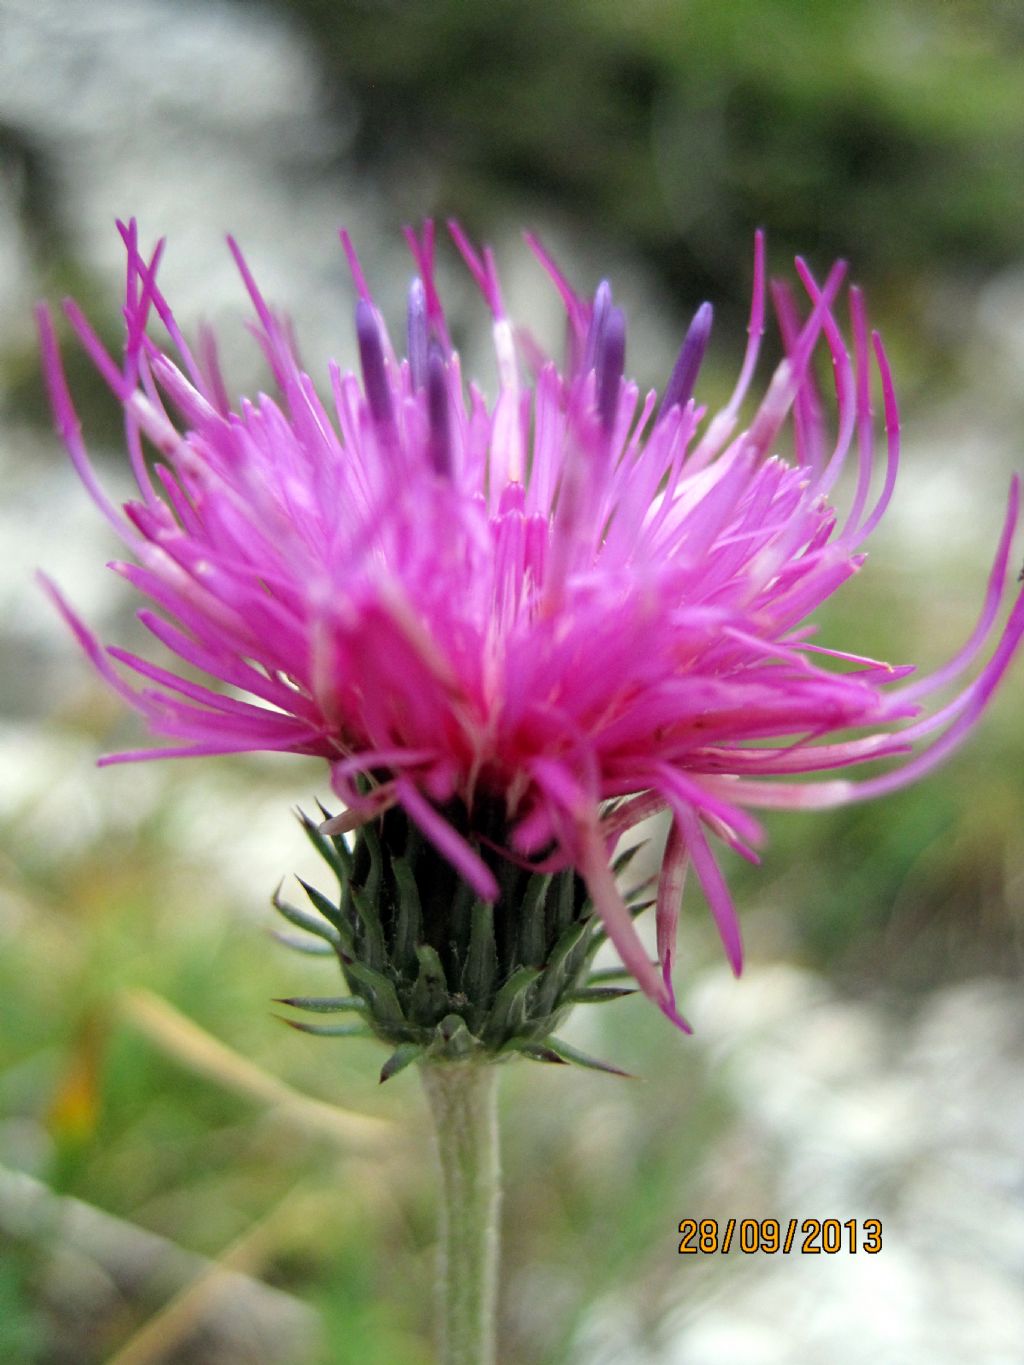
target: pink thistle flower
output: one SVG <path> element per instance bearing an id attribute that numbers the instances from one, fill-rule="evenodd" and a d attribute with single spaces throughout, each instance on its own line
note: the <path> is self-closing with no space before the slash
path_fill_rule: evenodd
<path id="1" fill-rule="evenodd" d="M 462 375 L 435 284 L 433 224 L 406 235 L 418 272 L 409 292 L 406 357 L 397 356 L 346 233 L 341 234 L 357 289 L 356 324 L 362 379 L 331 364 L 326 402 L 300 366 L 289 329 L 266 305 L 236 244 L 229 243 L 258 318 L 255 329 L 279 392 L 230 407 L 210 335 L 190 350 L 156 281 L 163 241 L 146 261 L 133 223 L 119 226 L 127 249 L 126 340 L 120 363 L 109 357 L 74 302 L 64 304 L 72 328 L 124 408 L 127 446 L 140 497 L 118 510 L 102 491 L 85 450 L 47 310 L 39 310 L 45 370 L 58 427 L 84 484 L 132 556 L 112 567 L 153 603 L 138 618 L 181 664 L 210 677 L 214 687 L 112 645 L 104 650 L 51 583 L 47 586 L 98 671 L 170 746 L 115 755 L 100 762 L 276 749 L 324 757 L 347 811 L 324 829 L 353 829 L 397 805 L 481 898 L 497 898 L 494 853 L 525 866 L 577 870 L 627 970 L 678 1024 L 670 974 L 679 903 L 688 864 L 702 885 L 733 970 L 741 970 L 741 931 L 711 843 L 718 839 L 751 859 L 762 834 L 750 807 L 822 808 L 885 794 L 929 772 L 965 737 L 994 691 L 1024 633 L 1024 593 L 998 629 L 1020 499 L 1016 477 L 977 627 L 957 655 L 930 677 L 909 681 L 913 669 L 811 644 L 807 617 L 862 566 L 862 548 L 891 501 L 900 451 L 897 403 L 882 341 L 868 330 L 861 293 L 848 290 L 849 344 L 838 319 L 842 263 L 820 285 L 798 259 L 804 307 L 784 283 L 770 290 L 785 352 L 748 424 L 739 426 L 765 323 L 764 246 L 757 234 L 748 346 L 732 398 L 711 418 L 693 396 L 713 317 L 707 303 L 695 315 L 660 403 L 624 377 L 625 319 L 604 282 L 591 300 L 578 295 L 535 239 L 526 239 L 564 300 L 569 356 L 561 372 L 507 316 L 491 251 L 476 252 L 456 224 L 451 233 L 491 312 L 500 386 L 493 406 Z M 618 837 L 642 819 L 665 809 L 672 818 L 656 899 L 658 964 L 650 962 L 608 865 Z M 833 362 L 835 417 L 828 421 L 811 362 L 822 344 Z M 791 781 L 881 759 L 897 760 L 881 777 Z M 504 809 L 500 842 L 473 827 L 474 808 Z M 829 499 L 848 460 L 856 470 L 845 516 Z M 879 461 L 872 389 L 881 391 L 884 437 Z M 171 344 L 163 350 L 147 332 L 155 314 Z M 924 709 L 937 690 L 957 686 L 944 706 Z M 967 683 L 960 681 L 985 650 L 989 658 Z M 788 425 L 791 456 L 776 454 Z"/>

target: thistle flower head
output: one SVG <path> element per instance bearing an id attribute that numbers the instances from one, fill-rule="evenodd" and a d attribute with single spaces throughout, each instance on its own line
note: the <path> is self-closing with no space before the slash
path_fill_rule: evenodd
<path id="1" fill-rule="evenodd" d="M 751 807 L 825 807 L 886 793 L 923 775 L 945 757 L 978 718 L 1024 633 L 1024 597 L 998 628 L 1020 495 L 1015 479 L 980 618 L 961 652 L 931 676 L 812 642 L 808 617 L 864 563 L 863 545 L 886 511 L 896 479 L 900 423 L 886 353 L 838 264 L 822 283 L 798 260 L 799 289 L 773 283 L 770 294 L 785 354 L 756 405 L 748 402 L 766 317 L 764 245 L 757 237 L 748 345 L 732 397 L 713 416 L 701 405 L 699 375 L 713 320 L 709 304 L 697 310 L 660 401 L 626 377 L 626 320 L 605 282 L 588 298 L 576 292 L 533 237 L 527 241 L 564 301 L 569 356 L 560 369 L 507 317 L 494 259 L 452 225 L 452 236 L 491 313 L 499 384 L 493 403 L 463 377 L 436 286 L 434 227 L 406 234 L 415 266 L 400 356 L 344 233 L 354 280 L 360 375 L 328 366 L 329 388 L 320 391 L 300 366 L 289 328 L 266 304 L 236 244 L 231 243 L 277 392 L 230 405 L 210 335 L 190 349 L 157 282 L 163 243 L 146 259 L 133 224 L 120 227 L 127 251 L 124 353 L 112 360 L 74 304 L 65 305 L 72 327 L 121 403 L 138 498 L 117 509 L 99 486 L 82 441 L 47 312 L 39 310 L 45 368 L 57 421 L 82 480 L 129 551 L 115 569 L 151 602 L 138 617 L 176 661 L 169 666 L 97 641 L 53 587 L 52 593 L 103 677 L 171 744 L 104 760 L 282 750 L 324 757 L 346 812 L 325 830 L 402 828 L 450 866 L 480 904 L 499 903 L 503 869 L 578 877 L 602 927 L 640 987 L 679 1023 L 670 979 L 678 908 L 688 865 L 702 886 L 733 969 L 741 969 L 740 931 L 713 847 L 723 842 L 749 858 L 762 835 Z M 617 839 L 640 820 L 665 809 L 672 819 L 656 894 L 657 963 L 643 946 L 610 867 Z M 835 378 L 826 402 L 814 378 L 815 353 L 824 347 Z M 894 762 L 862 782 L 836 773 L 877 758 Z M 528 952 L 513 935 L 500 969 L 509 976 Z M 847 462 L 854 470 L 842 511 L 831 498 Z M 940 688 L 953 692 L 941 707 L 926 708 Z M 554 939 L 532 950 L 548 961 Z"/>

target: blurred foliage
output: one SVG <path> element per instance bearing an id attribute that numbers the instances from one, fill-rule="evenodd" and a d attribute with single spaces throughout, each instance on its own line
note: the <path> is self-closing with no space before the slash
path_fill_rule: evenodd
<path id="1" fill-rule="evenodd" d="M 272 1076 L 303 1054 L 295 1078 L 311 1092 L 379 1112 L 372 1061 L 360 1049 L 311 1051 L 271 1017 L 270 998 L 311 970 L 271 947 L 255 922 L 225 901 L 224 888 L 200 867 L 188 866 L 166 841 L 167 805 L 161 805 L 150 822 L 131 832 L 108 831 L 101 855 L 89 844 L 61 859 L 61 885 L 51 879 L 40 832 L 22 820 L 2 833 L 27 855 L 2 871 L 4 983 L 0 1007 L 0 1170 L 13 1161 L 56 1189 L 189 1249 L 214 1258 L 277 1205 L 300 1179 L 316 1192 L 317 1213 L 271 1248 L 259 1272 L 273 1283 L 321 1300 L 357 1334 L 370 1304 L 386 1296 L 387 1255 L 410 1256 L 429 1238 L 429 1215 L 413 1206 L 416 1230 L 410 1235 L 379 1177 L 360 1193 L 342 1196 L 359 1155 L 316 1129 L 202 1077 L 144 1033 L 126 1006 L 128 987 L 151 989 Z M 11 1229 L 8 1185 L 0 1179 L 0 1307 L 24 1298 L 0 1331 L 2 1359 L 20 1363 L 69 1360 L 66 1313 L 79 1297 L 101 1304 L 111 1294 L 74 1278 L 54 1287 L 50 1247 L 43 1228 Z M 394 1304 L 375 1346 L 356 1358 L 398 1365 L 426 1365 L 430 1268 L 424 1265 L 416 1294 Z M 116 1293 L 97 1323 L 81 1322 L 73 1343 L 75 1365 L 105 1360 L 161 1306 L 155 1285 L 138 1298 Z M 417 1160 L 399 1183 L 430 1182 Z M 168 1359 L 203 1361 L 185 1341 Z M 382 1150 L 380 1161 L 403 1169 L 407 1159 Z M 18 934 L 16 923 L 31 923 L 32 933 Z"/>
<path id="2" fill-rule="evenodd" d="M 870 0 L 734 0 L 640 0 L 631 6 L 596 0 L 287 0 L 287 8 L 310 29 L 339 113 L 356 122 L 354 157 L 386 198 L 408 217 L 457 212 L 480 234 L 492 232 L 531 203 L 549 214 L 553 209 L 647 260 L 675 296 L 691 304 L 702 295 L 743 308 L 748 284 L 736 264 L 747 260 L 753 227 L 769 227 L 775 251 L 804 251 L 822 263 L 845 254 L 903 310 L 925 272 L 986 272 L 1017 258 L 1022 250 L 1020 165 L 1024 165 L 1024 11 L 1014 3 L 945 3 L 909 0 L 879 7 Z"/>
<path id="3" fill-rule="evenodd" d="M 55 1247 L 41 1226 L 11 1228 L 5 1167 L 28 1169 L 49 1188 L 76 1198 L 184 1248 L 214 1258 L 273 1213 L 299 1181 L 306 1194 L 301 1216 L 268 1242 L 259 1277 L 313 1305 L 322 1318 L 324 1357 L 384 1365 L 430 1365 L 432 1332 L 433 1168 L 421 1137 L 426 1116 L 414 1071 L 379 1089 L 375 1081 L 383 1055 L 375 1043 L 300 1038 L 271 1018 L 273 995 L 334 989 L 334 966 L 274 949 L 247 906 L 234 902 L 205 859 L 185 860 L 167 835 L 168 813 L 193 775 L 174 772 L 152 817 L 132 831 L 107 831 L 101 858 L 90 843 L 61 857 L 61 884 L 49 875 L 45 831 L 24 820 L 4 826 L 3 837 L 26 856 L 2 869 L 4 990 L 0 993 L 0 1261 L 0 1345 L 18 1365 L 100 1365 L 133 1338 L 166 1299 L 159 1284 L 113 1287 L 65 1255 L 54 1284 Z M 604 1009 L 599 1046 L 639 1073 L 663 1078 L 658 1088 L 591 1078 L 572 1069 L 511 1066 L 503 1082 L 508 1166 L 534 1175 L 511 1183 L 505 1205 L 510 1275 L 505 1333 L 522 1365 L 564 1360 L 574 1325 L 599 1295 L 641 1266 L 664 1288 L 665 1211 L 685 1197 L 725 1109 L 697 1054 L 686 1049 L 645 1001 L 627 1001 Z M 156 994 L 267 1073 L 355 1110 L 400 1116 L 410 1137 L 374 1148 L 338 1141 L 199 1074 L 141 1028 L 129 1001 L 141 987 Z M 211 1360 L 190 1332 L 160 1358 L 191 1365 Z M 566 1106 L 599 1105 L 592 1119 L 567 1136 L 562 1119 Z M 551 1285 L 517 1280 L 526 1267 L 544 1267 Z M 241 761 L 237 775 L 258 785 L 262 778 Z M 74 1305 L 88 1303 L 88 1314 L 69 1317 Z"/>
<path id="4" fill-rule="evenodd" d="M 883 7 L 868 0 L 734 0 L 641 0 L 630 6 L 596 0 L 261 0 L 267 8 L 285 12 L 307 32 L 337 136 L 324 150 L 323 175 L 356 173 L 396 221 L 457 214 L 478 237 L 556 217 L 603 248 L 642 259 L 680 316 L 707 296 L 728 329 L 745 318 L 752 230 L 767 227 L 774 261 L 801 251 L 820 267 L 844 255 L 871 290 L 872 307 L 901 363 L 903 386 L 925 373 L 940 381 L 955 333 L 928 303 L 934 277 L 980 280 L 1024 253 L 1024 67 L 1024 10 L 1010 0 L 899 0 Z M 117 334 L 116 313 L 76 263 L 65 205 L 45 148 L 26 129 L 0 124 L 0 165 L 46 293 L 74 292 L 108 341 Z M 33 353 L 5 354 L 0 341 L 0 361 L 11 411 L 37 421 L 44 413 Z M 110 419 L 86 382 L 75 385 L 94 430 L 112 436 Z M 83 380 L 86 364 L 71 348 L 72 381 Z"/>

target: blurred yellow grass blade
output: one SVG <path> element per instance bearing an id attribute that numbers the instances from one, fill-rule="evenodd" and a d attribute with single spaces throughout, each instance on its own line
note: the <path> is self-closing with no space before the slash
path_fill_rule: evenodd
<path id="1" fill-rule="evenodd" d="M 70 1195 L 59 1195 L 39 1179 L 0 1165 L 0 1243 L 5 1247 L 0 1263 L 4 1263 L 8 1242 L 28 1248 L 40 1279 L 33 1281 L 48 1319 L 53 1311 L 54 1341 L 73 1341 L 78 1311 L 85 1304 L 90 1322 L 105 1329 L 139 1303 L 150 1303 L 155 1292 L 166 1300 L 204 1279 L 211 1262 L 167 1238 Z M 223 1352 L 256 1340 L 265 1346 L 265 1360 L 279 1362 L 314 1360 L 313 1341 L 317 1334 L 317 1315 L 291 1294 L 244 1273 L 241 1256 L 233 1268 L 220 1267 L 221 1294 L 214 1304 L 207 1298 L 202 1328 L 211 1341 L 211 1358 Z M 274 1210 L 275 1246 L 263 1249 L 263 1257 L 285 1245 L 302 1245 L 301 1237 L 319 1225 L 316 1212 L 326 1212 L 332 1227 L 340 1225 L 352 1206 L 347 1187 L 343 1199 L 323 1190 L 294 1195 Z M 27 1357 L 6 1355 L 0 1350 L 4 1365 L 26 1365 Z M 345 1166 L 359 1158 L 345 1157 Z"/>
<path id="2" fill-rule="evenodd" d="M 214 1307 L 216 1299 L 236 1285 L 239 1274 L 256 1279 L 268 1259 L 282 1242 L 287 1242 L 297 1214 L 308 1220 L 311 1191 L 293 1190 L 267 1214 L 243 1233 L 222 1254 L 176 1294 L 156 1313 L 107 1361 L 105 1365 L 155 1365 L 168 1356 Z M 318 1206 L 323 1207 L 322 1191 L 315 1196 Z"/>
<path id="3" fill-rule="evenodd" d="M 321 1133 L 347 1145 L 366 1145 L 396 1138 L 398 1128 L 391 1120 L 358 1113 L 304 1095 L 211 1035 L 163 998 L 142 988 L 121 992 L 120 1000 L 123 1016 L 163 1052 L 185 1066 L 226 1089 L 276 1109 L 289 1120 L 308 1131 Z"/>

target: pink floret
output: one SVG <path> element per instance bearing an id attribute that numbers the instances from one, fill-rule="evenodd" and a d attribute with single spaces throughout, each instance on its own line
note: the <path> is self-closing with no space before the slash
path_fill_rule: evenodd
<path id="1" fill-rule="evenodd" d="M 862 546 L 890 502 L 899 459 L 899 418 L 888 362 L 856 288 L 849 291 L 850 345 L 837 318 L 842 264 L 819 286 L 803 262 L 796 263 L 806 305 L 778 281 L 770 288 L 785 354 L 745 426 L 739 428 L 765 325 L 765 247 L 758 233 L 748 347 L 732 398 L 710 419 L 694 397 L 712 320 L 709 305 L 697 312 L 661 406 L 624 377 L 624 319 L 603 282 L 592 301 L 578 295 L 535 238 L 528 240 L 566 305 L 570 357 L 561 371 L 515 332 L 506 312 L 494 259 L 452 225 L 455 242 L 492 313 L 500 389 L 493 405 L 464 383 L 434 278 L 434 225 L 406 234 L 418 274 L 410 291 L 405 360 L 397 357 L 347 234 L 341 236 L 355 278 L 361 377 L 331 369 L 328 403 L 300 368 L 289 329 L 264 302 L 238 246 L 230 244 L 257 316 L 256 332 L 278 390 L 230 408 L 210 333 L 192 354 L 156 281 L 163 242 L 146 261 L 133 223 L 119 226 L 127 249 L 124 357 L 111 359 L 73 302 L 65 308 L 70 325 L 124 408 L 127 446 L 140 497 L 118 510 L 101 490 L 84 445 L 47 310 L 38 310 L 45 372 L 59 432 L 87 489 L 128 548 L 129 561 L 113 566 L 153 605 L 138 617 L 172 657 L 170 668 L 97 641 L 50 582 L 45 584 L 99 673 L 171 744 L 105 758 L 104 762 L 277 749 L 326 758 L 350 829 L 397 803 L 482 897 L 498 895 L 493 872 L 443 812 L 455 800 L 471 812 L 478 794 L 505 801 L 509 857 L 579 871 L 626 968 L 677 1023 L 670 972 L 679 902 L 688 865 L 703 887 L 733 970 L 743 961 L 737 917 L 708 835 L 755 859 L 760 830 L 747 807 L 827 807 L 889 792 L 928 772 L 960 742 L 985 707 L 1024 635 L 1024 593 L 998 628 L 1020 498 L 1015 479 L 980 619 L 965 647 L 932 677 L 907 682 L 911 669 L 808 643 L 807 617 L 862 566 Z M 672 820 L 657 898 L 658 964 L 650 961 L 608 868 L 615 842 L 630 826 L 662 809 Z M 833 366 L 835 415 L 830 421 L 813 376 L 813 357 L 823 344 Z M 880 777 L 790 781 L 880 759 L 896 760 Z M 829 499 L 848 457 L 856 466 L 845 518 Z M 940 710 L 922 711 L 932 691 L 961 685 Z M 879 461 L 872 391 L 881 393 L 883 440 Z M 960 680 L 986 650 L 989 659 L 965 686 Z M 167 337 L 166 352 L 148 333 L 158 323 Z"/>

